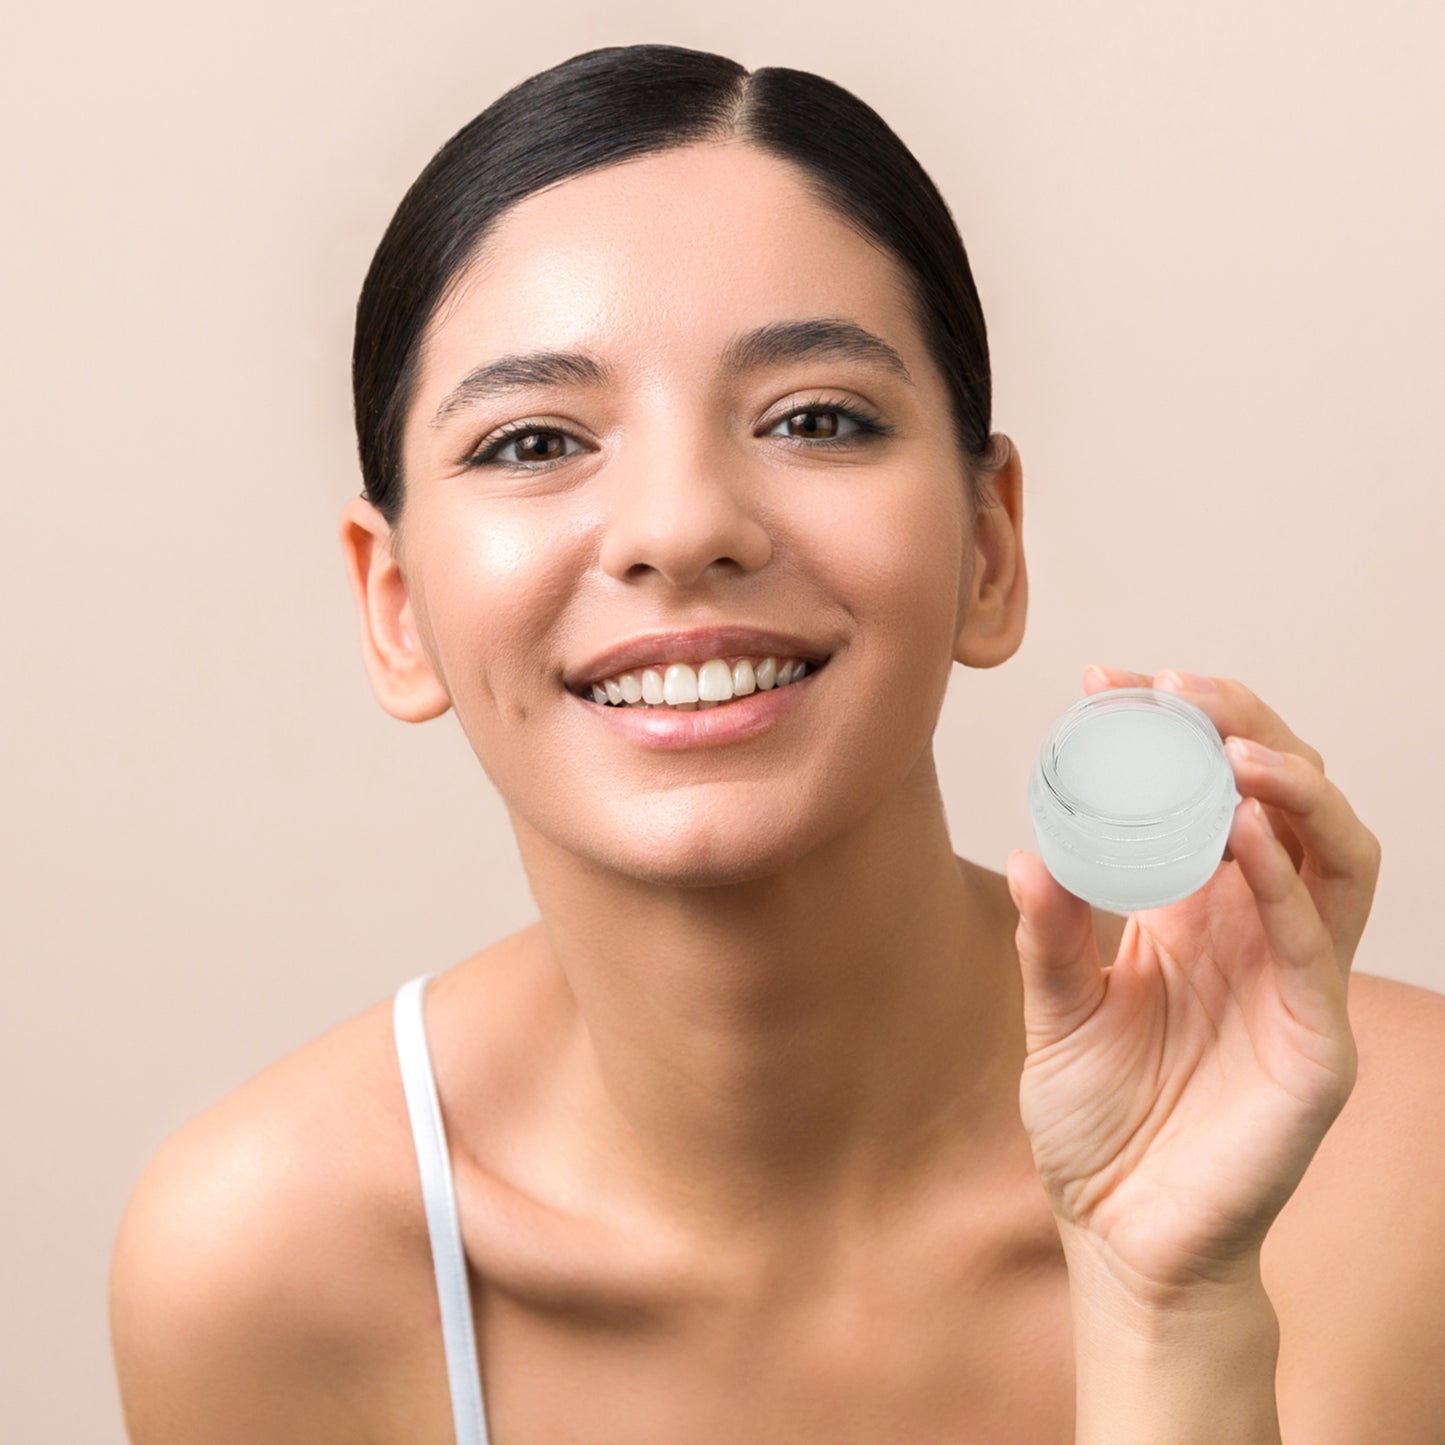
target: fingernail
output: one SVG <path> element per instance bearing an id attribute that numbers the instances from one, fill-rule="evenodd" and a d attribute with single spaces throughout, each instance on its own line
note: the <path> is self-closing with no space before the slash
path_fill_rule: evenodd
<path id="1" fill-rule="evenodd" d="M 1200 692 L 1213 692 L 1217 690 L 1214 682 L 1210 678 L 1174 669 L 1169 669 L 1159 673 L 1159 679 L 1173 684 L 1185 690 Z"/>
<path id="2" fill-rule="evenodd" d="M 1092 674 L 1100 683 L 1109 684 L 1109 678 L 1106 672 L 1098 664 L 1090 664 L 1086 670 L 1086 676 Z"/>
<path id="3" fill-rule="evenodd" d="M 1232 736 L 1226 739 L 1226 748 L 1242 761 L 1255 761 L 1268 766 L 1278 766 L 1282 761 L 1281 755 L 1259 743 Z"/>

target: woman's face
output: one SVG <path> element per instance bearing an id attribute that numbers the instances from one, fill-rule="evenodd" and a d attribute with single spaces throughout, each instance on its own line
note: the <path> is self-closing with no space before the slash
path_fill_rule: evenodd
<path id="1" fill-rule="evenodd" d="M 390 710 L 418 717 L 423 695 L 454 707 L 474 752 L 506 802 L 525 851 L 528 829 L 591 863 L 656 882 L 723 883 L 771 873 L 842 832 L 910 781 L 932 779 L 931 739 L 981 567 L 963 462 L 951 436 L 948 394 L 911 315 L 898 265 L 809 195 L 792 167 L 743 144 L 684 147 L 568 180 L 510 210 L 429 330 L 404 439 L 406 494 L 401 575 L 392 577 L 397 664 L 418 667 L 389 681 Z M 638 740 L 605 709 L 569 690 L 601 652 L 651 630 L 745 624 L 798 636 L 828 660 L 771 727 L 719 746 L 658 748 Z M 731 343 L 754 328 L 817 320 L 850 322 L 898 353 L 906 378 L 878 346 L 773 354 L 740 371 L 723 366 Z M 462 398 L 453 393 L 474 370 L 501 358 L 543 352 L 586 353 L 607 379 L 575 375 Z M 1022 627 L 1021 597 L 1015 623 L 984 619 L 998 662 L 1013 651 Z M 873 435 L 845 414 L 854 411 L 893 430 Z M 495 448 L 499 428 L 526 425 Z"/>

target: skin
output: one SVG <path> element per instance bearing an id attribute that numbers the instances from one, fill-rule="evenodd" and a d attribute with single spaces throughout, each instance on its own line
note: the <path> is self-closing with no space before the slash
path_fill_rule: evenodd
<path id="1" fill-rule="evenodd" d="M 1187 1319 L 1207 1278 L 1219 1316 L 1260 1276 L 1280 1317 L 1279 1401 L 1285 1441 L 1433 1441 L 1445 1290 L 1445 1166 L 1417 1141 L 1445 1130 L 1437 1081 L 1445 999 L 1349 971 L 1374 889 L 1380 851 L 1304 741 L 1237 680 L 1190 696 L 1221 730 L 1280 750 L 1282 766 L 1235 763 L 1237 790 L 1268 803 L 1278 845 L 1239 807 L 1224 866 L 1197 896 L 1123 920 L 1075 900 L 1025 851 L 1001 875 L 952 853 L 931 741 L 953 666 L 996 667 L 1018 651 L 1028 610 L 1018 453 L 990 481 L 994 505 L 974 513 L 948 426 L 947 392 L 913 322 L 896 265 L 806 194 L 788 165 L 737 144 L 691 147 L 574 178 L 513 208 L 432 322 L 404 438 L 407 502 L 396 534 L 363 498 L 347 502 L 339 527 L 372 688 L 392 716 L 422 722 L 452 711 L 507 807 L 541 918 L 432 981 L 426 1011 L 469 1264 L 487 1285 L 477 1327 L 489 1419 L 497 1441 L 733 1440 L 742 1400 L 757 1445 L 861 1439 L 1075 1441 L 1075 1361 L 1104 1360 L 1106 1389 L 1080 1395 L 1107 1423 L 1119 1335 L 1159 1304 Z M 267 1071 L 167 1141 L 131 1202 L 113 1262 L 112 1330 L 133 1441 L 430 1443 L 453 1439 L 430 1256 L 386 1000 Z M 588 716 L 561 677 L 604 647 L 647 629 L 740 620 L 800 633 L 833 655 L 805 704 L 769 734 L 705 752 L 646 753 Z M 723 384 L 715 362 L 733 333 L 764 322 L 851 317 L 902 353 L 912 384 L 852 361 L 798 362 Z M 540 347 L 590 349 L 619 371 L 608 389 L 537 392 L 428 425 L 442 398 L 479 362 Z M 897 428 L 889 439 L 813 451 L 781 422 L 818 396 L 875 411 Z M 497 427 L 522 419 L 548 434 L 551 466 L 465 466 Z M 1106 669 L 1083 687 L 1171 685 L 1167 677 Z M 1099 1350 L 1070 1283 L 1105 1305 Z M 1081 1123 L 1078 1098 L 1111 1101 Z"/>
<path id="2" fill-rule="evenodd" d="M 1017 979 L 1000 947 L 997 890 L 950 848 L 930 742 L 953 666 L 996 667 L 1023 639 L 1027 600 L 1017 459 L 994 482 L 1000 506 L 970 516 L 964 465 L 949 437 L 945 383 L 928 356 L 894 264 L 801 190 L 792 168 L 742 145 L 682 149 L 580 178 L 516 206 L 430 336 L 404 443 L 409 491 L 399 548 L 365 500 L 348 503 L 342 532 L 355 585 L 368 602 L 363 640 L 371 682 L 387 711 L 414 720 L 452 710 L 507 805 L 544 926 L 539 959 L 576 1003 L 572 1149 L 599 1188 L 650 1197 L 684 1233 L 786 1248 L 825 1211 L 873 1223 L 887 1200 L 971 1173 L 1015 1110 Z M 800 633 L 832 654 L 811 708 L 745 746 L 652 755 L 613 736 L 561 689 L 560 675 L 607 645 L 649 628 L 750 620 Z M 792 364 L 720 386 L 715 361 L 730 335 L 750 325 L 811 316 L 851 317 L 901 352 L 915 384 L 854 361 Z M 626 378 L 605 394 L 541 393 L 428 426 L 443 396 L 479 361 L 538 346 L 598 351 Z M 897 433 L 830 454 L 767 431 L 817 392 L 882 413 Z M 534 414 L 585 442 L 546 471 L 468 470 L 456 464 L 502 423 Z"/>
<path id="3" fill-rule="evenodd" d="M 1356 1086 L 1359 1056 L 1348 1013 L 1348 980 L 1380 874 L 1381 846 L 1323 770 L 1322 757 L 1238 681 L 1168 673 L 1127 680 L 1185 696 L 1210 714 L 1225 742 L 1242 794 L 1230 833 L 1231 856 L 1200 889 L 1173 905 L 1133 912 L 1107 974 L 1091 934 L 1088 907 L 1057 884 L 1033 855 L 1009 871 L 1025 920 L 1019 930 L 1029 1056 L 1021 1086 L 1022 1116 L 1061 1228 L 1145 1295 L 1187 1301 L 1200 1281 L 1257 1280 L 1262 1241 Z M 1108 1108 L 1081 1126 L 1079 1099 L 1109 1099 Z"/>

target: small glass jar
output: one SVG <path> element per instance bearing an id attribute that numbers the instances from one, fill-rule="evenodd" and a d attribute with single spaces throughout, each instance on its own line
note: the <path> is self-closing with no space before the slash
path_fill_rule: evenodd
<path id="1" fill-rule="evenodd" d="M 1240 797 L 1220 735 L 1207 714 L 1184 698 L 1150 687 L 1108 689 L 1080 700 L 1057 717 L 1041 743 L 1029 786 L 1029 806 L 1041 856 L 1050 873 L 1065 889 L 1097 907 L 1120 913 L 1161 907 L 1188 896 L 1208 881 L 1220 863 Z"/>

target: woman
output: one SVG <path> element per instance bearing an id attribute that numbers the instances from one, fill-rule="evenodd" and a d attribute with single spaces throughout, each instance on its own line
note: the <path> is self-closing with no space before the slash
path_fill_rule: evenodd
<path id="1" fill-rule="evenodd" d="M 518 85 L 446 144 L 408 192 L 377 251 L 359 303 L 353 376 L 365 495 L 347 503 L 340 528 L 371 685 L 390 715 L 418 722 L 452 710 L 507 805 L 540 921 L 386 1001 L 273 1067 L 167 1141 L 135 1193 L 115 1251 L 112 1318 L 122 1391 L 135 1445 L 207 1442 L 654 1442 L 1438 1441 L 1445 1393 L 1430 1351 L 1442 1331 L 1441 1152 L 1405 1146 L 1441 1114 L 1424 1083 L 1445 1028 L 1440 995 L 1349 973 L 1378 877 L 1380 850 L 1307 743 L 1240 681 L 1105 670 L 1084 687 L 1173 686 L 1243 742 L 1228 859 L 1195 896 L 1122 920 L 1068 895 L 1026 851 L 1001 874 L 952 853 L 930 745 L 953 665 L 997 667 L 1021 644 L 1027 601 L 1019 454 L 991 430 L 985 326 L 958 232 L 926 173 L 873 111 L 829 81 L 662 45 L 586 53 Z"/>

